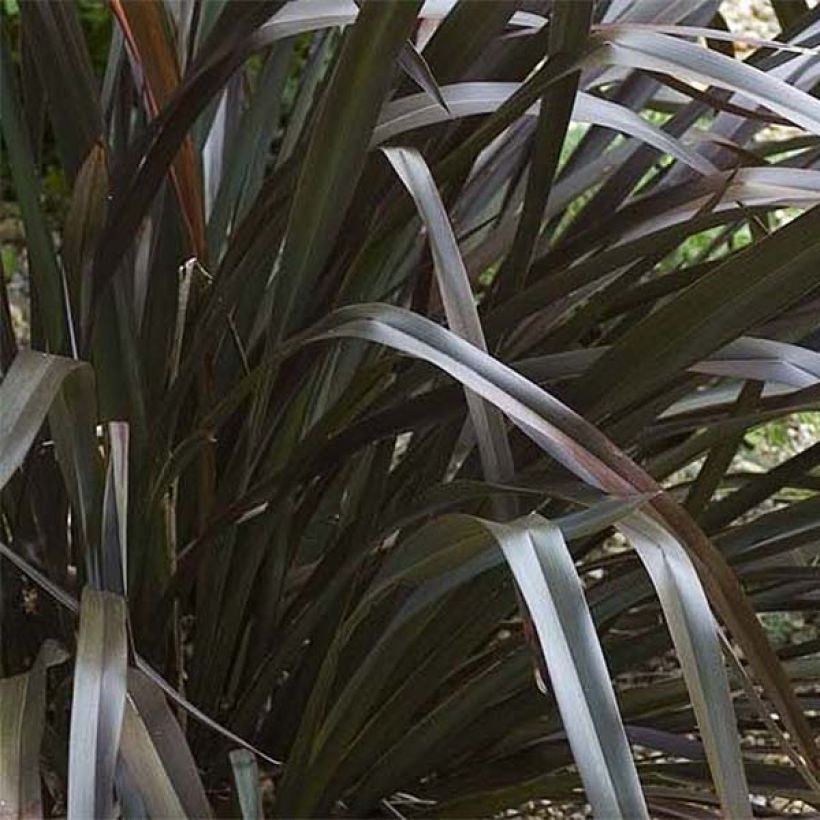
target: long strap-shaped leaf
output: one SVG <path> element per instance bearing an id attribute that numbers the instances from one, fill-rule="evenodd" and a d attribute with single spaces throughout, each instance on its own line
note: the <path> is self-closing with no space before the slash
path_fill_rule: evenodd
<path id="1" fill-rule="evenodd" d="M 792 122 L 815 134 L 820 133 L 820 100 L 771 75 L 746 63 L 733 60 L 712 50 L 666 35 L 650 31 L 614 27 L 596 32 L 590 38 L 600 41 L 604 48 L 595 54 L 602 62 L 626 67 L 662 72 L 711 84 L 738 92 L 788 119 Z"/>
<path id="2" fill-rule="evenodd" d="M 504 563 L 506 558 L 483 520 L 468 515 L 456 514 L 438 517 L 413 534 L 388 556 L 368 598 L 379 600 L 390 589 L 399 586 L 418 587 L 417 591 L 391 622 L 391 630 L 440 597 L 450 594 L 460 586 L 473 583 L 481 574 Z M 358 785 L 354 812 L 376 801 L 378 796 L 392 792 L 421 775 L 446 757 L 446 749 L 440 749 L 442 739 L 468 721 L 480 722 L 487 703 L 484 699 L 473 700 L 471 705 L 464 700 L 468 690 L 459 688 L 414 724 L 377 762 Z M 552 521 L 566 540 L 599 532 L 634 510 L 649 499 L 640 497 L 636 500 L 608 499 L 590 509 Z M 505 679 L 518 680 L 517 674 L 506 660 L 488 676 L 493 679 L 496 674 Z M 486 677 L 483 682 L 475 681 L 480 690 L 494 687 Z M 366 598 L 361 605 L 365 609 L 369 602 Z M 500 701 L 502 692 L 494 691 Z M 379 721 L 378 713 L 372 720 Z"/>
<path id="3" fill-rule="evenodd" d="M 429 169 L 421 154 L 413 148 L 383 148 L 384 153 L 414 200 L 427 229 L 434 261 L 434 267 L 448 323 L 453 332 L 483 351 L 487 349 L 468 275 L 445 209 Z M 485 478 L 490 481 L 504 481 L 510 478 L 514 470 L 511 453 L 504 428 L 502 415 L 498 409 L 468 391 L 466 395 L 481 455 Z"/>
<path id="4" fill-rule="evenodd" d="M 92 292 L 91 271 L 95 246 L 105 221 L 108 201 L 109 178 L 107 149 L 102 142 L 96 142 L 81 165 L 74 184 L 64 229 L 61 253 L 67 285 L 67 309 L 70 313 L 69 329 L 73 351 L 83 348 L 83 339 L 89 325 Z"/>
<path id="5" fill-rule="evenodd" d="M 595 25 L 592 29 L 604 32 L 621 31 L 653 32 L 686 38 L 705 38 L 717 41 L 742 43 L 748 46 L 760 49 L 770 49 L 784 51 L 796 54 L 817 55 L 816 50 L 786 42 L 758 38 L 741 32 L 723 31 L 719 29 L 697 26 L 644 23 L 612 23 Z"/>
<path id="6" fill-rule="evenodd" d="M 70 3 L 36 3 L 23 5 L 20 9 L 21 22 L 26 33 L 36 45 L 37 53 L 49 53 L 50 60 L 36 60 L 37 72 L 46 94 L 51 126 L 57 149 L 69 178 L 73 179 L 91 148 L 102 132 L 102 115 L 90 54 L 81 27 L 79 7 Z M 3 100 L 4 109 L 9 102 L 4 95 Z"/>
<path id="7" fill-rule="evenodd" d="M 449 327 L 459 336 L 486 353 L 487 348 L 469 278 L 447 213 L 427 164 L 417 149 L 397 148 L 382 149 L 397 174 L 413 198 L 428 232 L 436 277 Z M 490 482 L 503 482 L 510 479 L 514 472 L 514 462 L 500 410 L 466 388 L 465 395 L 485 477 Z M 517 511 L 514 498 L 497 496 L 492 500 L 495 516 L 504 520 L 514 517 Z M 527 641 L 532 645 L 536 641 L 532 620 L 516 589 Z M 539 687 L 543 687 L 544 670 L 536 668 L 534 674 Z"/>
<path id="8" fill-rule="evenodd" d="M 173 784 L 154 745 L 149 730 L 130 697 L 126 700 L 120 745 L 120 766 L 117 784 L 120 800 L 127 814 L 133 814 L 163 817 L 188 817 Z"/>
<path id="9" fill-rule="evenodd" d="M 124 598 L 87 587 L 83 593 L 80 610 L 80 624 L 75 668 L 69 748 L 68 815 L 69 819 L 106 818 L 112 817 L 114 777 L 125 708 L 127 655 L 126 606 Z"/>
<path id="10" fill-rule="evenodd" d="M 750 818 L 749 791 L 741 759 L 737 752 L 739 740 L 725 666 L 719 644 L 716 624 L 695 569 L 685 550 L 666 530 L 645 514 L 637 512 L 616 525 L 633 544 L 649 574 L 660 600 L 684 675 L 698 722 L 715 784 L 726 816 L 734 818 Z"/>
<path id="11" fill-rule="evenodd" d="M 37 174 L 24 123 L 23 114 L 18 103 L 19 95 L 14 85 L 15 69 L 11 59 L 11 48 L 6 44 L 5 30 L 0 35 L 0 98 L 2 102 L 2 114 L 0 126 L 8 158 L 9 168 L 26 233 L 26 247 L 29 264 L 31 286 L 40 302 L 44 336 L 51 349 L 57 351 L 62 350 L 66 335 L 61 276 L 52 239 L 40 202 L 40 193 Z"/>
<path id="12" fill-rule="evenodd" d="M 501 556 L 485 554 L 490 547 L 486 532 L 477 533 L 471 523 L 479 519 L 460 513 L 450 513 L 441 515 L 401 542 L 401 548 L 390 552 L 374 580 L 373 587 L 376 596 L 392 585 L 407 582 L 411 585 L 435 576 L 440 577 L 463 566 L 478 556 L 482 556 L 482 567 L 495 566 L 501 562 Z M 566 540 L 576 539 L 602 532 L 647 503 L 652 496 L 646 495 L 627 498 L 606 498 L 587 509 L 554 519 L 552 523 L 558 527 Z"/>
<path id="13" fill-rule="evenodd" d="M 800 389 L 816 384 L 820 379 L 820 354 L 805 347 L 766 339 L 744 336 L 729 343 L 710 354 L 704 359 L 691 365 L 688 369 L 693 372 L 739 379 L 774 383 Z M 516 369 L 535 381 L 542 382 L 580 376 L 608 351 L 610 347 L 590 347 L 527 359 L 516 363 Z"/>
<path id="14" fill-rule="evenodd" d="M 179 723 L 170 710 L 161 689 L 139 669 L 128 670 L 128 692 L 120 751 L 123 762 L 134 785 L 152 817 L 211 817 L 212 813 L 193 758 Z"/>
<path id="15" fill-rule="evenodd" d="M 590 803 L 596 817 L 648 817 L 638 776 L 633 762 L 604 657 L 574 564 L 560 530 L 541 516 L 531 515 L 510 524 L 484 523 L 501 548 L 531 613 L 567 735 Z"/>
<path id="16" fill-rule="evenodd" d="M 0 479 L 0 490 L 23 462 L 65 378 L 78 367 L 87 366 L 77 361 L 24 349 L 18 354 L 0 386 Z"/>
<path id="17" fill-rule="evenodd" d="M 243 820 L 256 820 L 263 818 L 258 765 L 255 757 L 248 750 L 239 748 L 231 751 L 229 755 L 234 776 L 239 805 Z"/>
<path id="18" fill-rule="evenodd" d="M 31 669 L 27 672 L 0 680 L 0 815 L 4 818 L 42 818 L 40 774 L 40 747 L 45 721 L 46 697 L 46 668 L 67 659 L 67 653 L 50 640 L 43 644 Z"/>
<path id="19" fill-rule="evenodd" d="M 441 88 L 442 96 L 448 106 L 449 112 L 433 102 L 427 94 L 413 94 L 388 103 L 383 109 L 373 135 L 372 145 L 378 145 L 402 133 L 424 126 L 459 118 L 494 112 L 522 87 L 520 83 L 484 81 L 459 83 Z M 573 121 L 595 124 L 617 130 L 641 140 L 657 149 L 674 157 L 702 174 L 716 173 L 717 169 L 706 159 L 674 138 L 649 123 L 631 110 L 612 102 L 579 91 L 571 115 Z M 529 116 L 538 115 L 541 103 L 536 103 L 525 114 Z"/>
<path id="20" fill-rule="evenodd" d="M 183 696 L 139 655 L 135 653 L 135 663 L 140 672 L 170 699 L 195 719 L 233 743 L 247 749 L 274 767 L 282 766 L 282 761 L 268 755 L 211 718 Z M 52 597 L 55 601 L 75 615 L 79 614 L 79 605 L 76 599 L 52 581 L 35 567 L 6 545 L 0 541 L 0 556 L 4 557 Z"/>
<path id="21" fill-rule="evenodd" d="M 168 27 L 163 4 L 157 0 L 145 0 L 139 3 L 126 3 L 119 0 L 113 0 L 111 8 L 122 30 L 133 60 L 144 74 L 149 113 L 154 117 L 173 95 L 179 85 L 180 77 L 175 50 L 168 34 Z M 171 175 L 179 202 L 191 253 L 203 259 L 206 255 L 202 183 L 192 140 L 189 135 L 184 140 L 171 170 Z"/>
<path id="22" fill-rule="evenodd" d="M 304 310 L 296 295 L 309 291 L 330 254 L 356 183 L 365 163 L 368 143 L 391 77 L 390 66 L 395 62 L 415 21 L 420 2 L 370 2 L 364 3 L 355 23 L 347 35 L 321 106 L 317 121 L 308 144 L 292 205 L 283 250 L 275 320 L 280 333 L 298 324 L 299 314 Z M 356 94 L 345 93 L 355 85 Z"/>
<path id="23" fill-rule="evenodd" d="M 127 592 L 127 538 L 129 425 L 124 422 L 109 422 L 110 454 L 103 501 L 102 536 L 100 562 L 103 586 L 109 590 L 125 596 Z"/>
<path id="24" fill-rule="evenodd" d="M 581 74 L 580 70 L 563 78 L 546 89 L 539 103 L 540 108 L 534 133 L 521 212 L 512 244 L 497 274 L 498 281 L 497 298 L 501 300 L 520 289 L 527 280 L 557 169 L 578 93 Z M 554 0 L 550 11 L 548 57 L 563 55 L 570 57 L 579 55 L 585 46 L 592 18 L 594 3 L 590 0 Z"/>
<path id="25" fill-rule="evenodd" d="M 820 258 L 820 243 L 817 238 L 820 221 L 820 210 L 812 209 L 747 250 L 734 255 L 721 263 L 706 276 L 691 285 L 627 330 L 587 373 L 574 392 L 574 399 L 593 419 L 601 419 L 643 400 L 668 385 L 674 374 L 696 362 L 820 287 L 817 265 Z M 632 358 L 640 350 L 640 359 Z M 640 367 L 631 366 L 639 359 Z"/>
<path id="26" fill-rule="evenodd" d="M 173 96 L 149 126 L 148 132 L 138 151 L 131 152 L 127 163 L 123 163 L 114 185 L 114 197 L 95 257 L 94 290 L 97 299 L 109 283 L 118 263 L 131 244 L 141 223 L 191 127 L 216 93 L 220 90 L 249 54 L 265 42 L 265 38 L 260 38 L 258 26 L 266 12 L 271 12 L 283 6 L 282 0 L 260 0 L 253 4 L 243 4 L 235 22 L 212 39 L 217 41 L 188 73 Z"/>
<path id="27" fill-rule="evenodd" d="M 355 337 L 378 342 L 431 362 L 498 406 L 526 433 L 555 458 L 587 482 L 613 493 L 656 492 L 659 488 L 656 482 L 622 453 L 599 431 L 560 402 L 507 367 L 427 320 L 396 308 L 384 306 L 359 306 L 338 311 L 314 338 Z M 782 668 L 737 580 L 723 557 L 706 538 L 689 516 L 667 495 L 661 494 L 650 502 L 661 521 L 692 554 L 713 604 L 740 644 L 806 756 L 812 760 L 816 759 L 813 737 Z"/>
<path id="28" fill-rule="evenodd" d="M 48 415 L 58 461 L 67 487 L 72 507 L 72 516 L 79 534 L 76 544 L 79 554 L 85 555 L 87 572 L 94 572 L 100 518 L 99 499 L 101 480 L 101 468 L 95 435 L 96 411 L 93 371 L 89 365 L 79 361 L 29 350 L 18 353 L 0 387 L 0 490 L 21 465 L 37 434 Z"/>

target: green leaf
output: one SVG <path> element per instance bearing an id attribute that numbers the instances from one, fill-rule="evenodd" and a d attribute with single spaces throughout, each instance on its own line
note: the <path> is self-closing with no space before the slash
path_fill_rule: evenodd
<path id="1" fill-rule="evenodd" d="M 126 699 L 126 669 L 127 659 L 126 604 L 120 596 L 86 587 L 83 592 L 80 610 L 80 622 L 74 678 L 69 746 L 68 818 L 112 817 L 114 780 Z"/>
<path id="2" fill-rule="evenodd" d="M 235 749 L 230 752 L 229 756 L 234 776 L 237 796 L 243 820 L 259 820 L 263 817 L 258 765 L 253 754 L 245 749 Z"/>
<path id="3" fill-rule="evenodd" d="M 432 323 L 407 312 L 381 305 L 347 308 L 336 311 L 310 340 L 351 336 L 394 347 L 403 353 L 432 362 L 478 394 L 495 404 L 540 447 L 584 481 L 613 494 L 656 492 L 659 488 L 655 481 L 622 453 L 600 431 L 555 399 L 504 365 Z M 697 568 L 712 603 L 743 648 L 745 654 L 801 746 L 802 753 L 813 760 L 817 754 L 811 732 L 793 690 L 734 574 L 723 557 L 687 514 L 668 494 L 660 494 L 650 502 L 672 535 L 680 539 L 697 561 Z"/>
<path id="4" fill-rule="evenodd" d="M 40 748 L 46 717 L 46 674 L 48 667 L 64 662 L 69 655 L 53 641 L 47 640 L 42 646 L 30 671 L 0 680 L 0 788 L 2 816 L 10 818 L 33 818 L 42 817 L 40 762 Z"/>
<path id="5" fill-rule="evenodd" d="M 373 145 L 378 145 L 410 130 L 454 119 L 495 112 L 522 88 L 522 84 L 502 82 L 465 82 L 440 88 L 448 108 L 447 112 L 436 105 L 424 94 L 415 94 L 392 101 L 383 108 L 373 135 Z M 577 122 L 590 123 L 613 129 L 634 137 L 678 159 L 702 174 L 715 173 L 717 169 L 705 158 L 623 106 L 582 92 L 577 92 L 569 119 Z M 540 115 L 541 103 L 537 103 L 523 113 L 528 116 Z"/>
<path id="6" fill-rule="evenodd" d="M 0 404 L 4 408 L 0 418 L 0 489 L 4 486 L 23 462 L 43 423 L 63 383 L 72 372 L 88 366 L 76 360 L 44 354 L 29 350 L 19 352 L 0 385 Z"/>
<path id="7" fill-rule="evenodd" d="M 485 523 L 498 542 L 514 575 L 532 616 L 563 722 L 589 801 L 596 816 L 648 817 L 640 784 L 630 753 L 605 661 L 571 556 L 558 529 L 540 516 L 529 516 L 510 525 Z"/>
<path id="8" fill-rule="evenodd" d="M 96 143 L 83 161 L 74 186 L 64 229 L 63 261 L 66 269 L 68 288 L 71 302 L 72 332 L 76 341 L 74 349 L 82 349 L 89 330 L 92 292 L 91 273 L 96 244 L 104 224 L 108 194 L 108 174 L 106 150 L 102 143 Z"/>
<path id="9" fill-rule="evenodd" d="M 547 88 L 540 102 L 521 214 L 511 249 L 498 274 L 500 295 L 509 295 L 526 282 L 565 139 L 572 115 L 579 86 L 580 72 L 575 72 Z M 550 56 L 560 54 L 574 57 L 581 53 L 585 44 L 592 18 L 594 3 L 587 0 L 556 0 L 551 7 L 548 52 Z"/>
<path id="10" fill-rule="evenodd" d="M 705 357 L 752 327 L 787 307 L 820 286 L 820 278 L 812 274 L 820 257 L 820 244 L 817 240 L 820 211 L 811 210 L 751 248 L 732 257 L 631 328 L 616 343 L 587 373 L 575 392 L 576 400 L 595 418 L 618 411 L 668 385 L 680 370 Z"/>
<path id="11" fill-rule="evenodd" d="M 26 228 L 26 240 L 33 290 L 40 302 L 39 319 L 42 323 L 46 344 L 53 353 L 63 352 L 66 336 L 62 278 L 51 237 L 40 203 L 40 188 L 18 101 L 18 93 L 13 81 L 14 71 L 10 58 L 11 50 L 6 41 L 6 31 L 0 32 L 0 97 L 2 101 L 2 116 L 0 126 L 8 154 L 8 159 L 16 196 Z"/>
<path id="12" fill-rule="evenodd" d="M 298 301 L 298 295 L 310 291 L 329 255 L 365 161 L 367 146 L 391 77 L 389 68 L 397 58 L 416 18 L 420 2 L 365 2 L 355 23 L 348 33 L 322 101 L 319 115 L 311 134 L 290 211 L 277 289 L 274 339 L 295 326 L 304 309 Z M 357 93 L 351 97 L 346 91 L 354 85 Z"/>
<path id="13" fill-rule="evenodd" d="M 486 345 L 470 283 L 452 228 L 430 172 L 421 155 L 415 149 L 399 148 L 387 148 L 383 151 L 412 196 L 421 214 L 429 236 L 437 279 L 448 323 L 452 331 L 478 348 L 486 352 Z M 501 415 L 498 411 L 468 391 L 466 395 L 482 461 L 485 477 L 488 481 L 501 482 L 509 480 L 515 470 Z"/>
<path id="14" fill-rule="evenodd" d="M 693 564 L 683 548 L 668 532 L 645 514 L 637 513 L 616 524 L 638 552 L 651 578 L 661 602 L 694 707 L 716 788 L 726 816 L 744 818 L 752 816 L 734 712 L 718 638 L 717 626 Z"/>
<path id="15" fill-rule="evenodd" d="M 156 817 L 180 816 L 201 818 L 212 817 L 212 812 L 205 793 L 195 761 L 179 724 L 169 708 L 162 692 L 141 670 L 128 669 L 128 691 L 120 749 L 122 760 L 150 815 Z"/>
<path id="16" fill-rule="evenodd" d="M 591 37 L 605 46 L 595 55 L 604 63 L 626 67 L 662 72 L 729 89 L 757 102 L 811 132 L 820 134 L 820 102 L 815 98 L 764 71 L 743 62 L 737 61 L 706 48 L 655 32 L 615 27 L 594 33 Z"/>
<path id="17" fill-rule="evenodd" d="M 128 464 L 129 427 L 125 422 L 109 422 L 108 426 L 110 447 L 110 453 L 103 500 L 101 550 L 100 559 L 101 577 L 103 588 L 125 597 L 127 593 L 128 554 L 127 549 L 128 509 Z"/>

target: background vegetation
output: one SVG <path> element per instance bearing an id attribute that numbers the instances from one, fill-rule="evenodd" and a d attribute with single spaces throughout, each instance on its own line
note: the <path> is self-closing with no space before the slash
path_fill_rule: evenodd
<path id="1" fill-rule="evenodd" d="M 3 816 L 486 816 L 528 805 L 562 816 L 744 817 L 817 812 L 820 800 L 817 734 L 820 354 L 820 170 L 820 11 L 799 0 L 766 3 L 769 30 L 733 34 L 718 0 L 403 2 L 326 0 L 4 2 L 0 83 L 3 190 L 0 324 L 0 792 Z"/>

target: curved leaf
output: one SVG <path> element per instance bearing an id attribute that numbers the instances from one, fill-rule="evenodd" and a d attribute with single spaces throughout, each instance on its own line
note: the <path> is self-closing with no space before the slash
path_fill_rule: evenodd
<path id="1" fill-rule="evenodd" d="M 820 210 L 813 209 L 747 250 L 730 258 L 624 333 L 615 345 L 590 368 L 576 392 L 576 398 L 596 419 L 623 408 L 668 384 L 673 374 L 708 355 L 773 314 L 820 287 L 820 277 L 815 273 L 820 255 L 818 236 Z M 640 361 L 638 368 L 628 364 Z"/>
<path id="2" fill-rule="evenodd" d="M 489 522 L 484 524 L 497 540 L 514 575 L 533 619 L 564 725 L 593 812 L 600 817 L 648 817 L 640 784 L 631 756 L 604 658 L 573 562 L 559 529 L 541 517 L 532 515 L 508 525 Z"/>
<path id="3" fill-rule="evenodd" d="M 739 738 L 715 621 L 692 563 L 682 546 L 654 521 L 644 514 L 637 513 L 616 524 L 639 553 L 660 599 L 698 720 L 712 775 L 726 816 L 749 819 L 752 815 L 749 799 L 749 791 L 740 754 Z"/>
<path id="4" fill-rule="evenodd" d="M 432 323 L 408 312 L 382 305 L 354 307 L 338 310 L 314 333 L 294 345 L 325 338 L 353 337 L 375 341 L 435 364 L 475 392 L 496 405 L 538 445 L 583 480 L 610 493 L 627 495 L 660 490 L 656 482 L 613 445 L 601 432 L 554 398 L 504 365 Z M 805 754 L 812 761 L 817 755 L 813 735 L 786 676 L 737 580 L 725 560 L 688 515 L 669 495 L 661 494 L 650 502 L 666 527 L 690 551 L 713 606 L 734 635 Z"/>
<path id="5" fill-rule="evenodd" d="M 615 27 L 597 32 L 590 36 L 604 45 L 604 50 L 595 55 L 604 63 L 626 67 L 662 72 L 729 89 L 757 102 L 813 133 L 820 134 L 820 101 L 780 79 L 745 62 L 739 62 L 709 49 L 656 32 Z"/>
<path id="6" fill-rule="evenodd" d="M 77 369 L 88 365 L 75 360 L 22 349 L 17 356 L 0 384 L 0 404 L 4 408 L 0 418 L 0 489 L 6 484 L 13 474 L 22 464 L 49 411 L 60 388 L 66 378 Z"/>
<path id="7" fill-rule="evenodd" d="M 449 111 L 431 101 L 427 94 L 415 94 L 388 103 L 383 109 L 373 135 L 372 145 L 378 145 L 407 131 L 452 119 L 494 112 L 520 90 L 522 84 L 498 82 L 467 82 L 441 87 L 441 93 Z M 637 138 L 685 163 L 702 174 L 710 174 L 718 171 L 712 163 L 627 108 L 583 92 L 578 92 L 570 117 L 573 121 L 589 123 L 611 128 Z M 525 111 L 528 116 L 537 116 L 540 103 Z"/>

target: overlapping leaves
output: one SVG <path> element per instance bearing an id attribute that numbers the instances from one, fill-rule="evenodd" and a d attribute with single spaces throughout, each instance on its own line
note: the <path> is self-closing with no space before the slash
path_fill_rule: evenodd
<path id="1" fill-rule="evenodd" d="M 794 609 L 810 624 L 816 607 L 817 444 L 756 475 L 740 464 L 748 430 L 818 408 L 818 199 L 817 10 L 773 2 L 784 31 L 774 39 L 738 37 L 724 27 L 717 2 L 417 3 L 306 0 L 168 4 L 150 0 L 100 10 L 114 33 L 91 37 L 87 14 L 70 3 L 27 4 L 4 32 L 2 136 L 26 238 L 31 348 L 19 351 L 5 277 L 0 292 L 0 455 L 2 584 L 3 610 L 0 777 L 18 815 L 42 810 L 37 769 L 41 734 L 49 802 L 64 796 L 71 814 L 150 816 L 485 815 L 534 799 L 589 804 L 601 816 L 749 815 L 749 793 L 793 798 L 816 808 L 815 638 L 775 648 L 757 616 Z M 43 193 L 58 166 L 71 189 L 65 220 Z M 745 661 L 726 679 L 719 629 Z M 760 756 L 738 736 L 765 738 Z"/>

